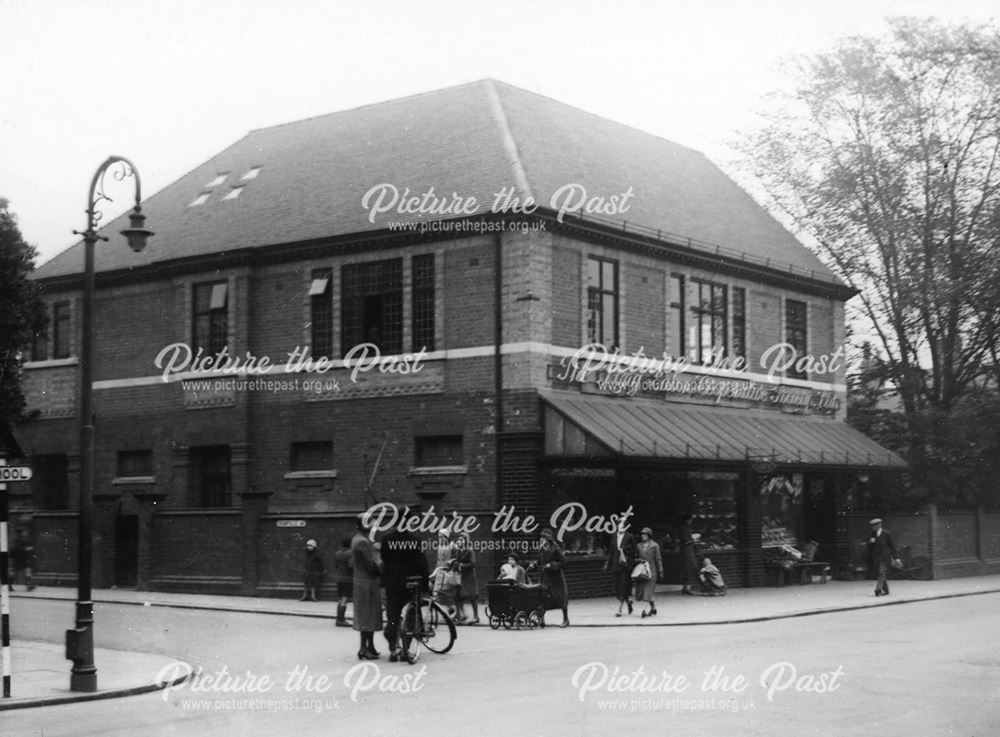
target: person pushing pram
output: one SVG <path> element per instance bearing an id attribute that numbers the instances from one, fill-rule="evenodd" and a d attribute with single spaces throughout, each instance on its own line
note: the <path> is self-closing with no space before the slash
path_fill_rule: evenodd
<path id="1" fill-rule="evenodd" d="M 726 591 L 726 586 L 719 570 L 711 561 L 707 556 L 702 561 L 702 566 L 699 571 L 699 578 L 702 592 L 711 595 L 725 595 Z"/>

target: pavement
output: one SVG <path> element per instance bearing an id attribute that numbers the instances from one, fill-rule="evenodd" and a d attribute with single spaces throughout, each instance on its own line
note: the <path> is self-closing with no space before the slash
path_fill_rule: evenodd
<path id="1" fill-rule="evenodd" d="M 781 587 L 730 589 L 725 596 L 681 595 L 678 586 L 659 586 L 657 592 L 657 615 L 644 618 L 639 614 L 647 606 L 635 604 L 633 613 L 616 616 L 619 604 L 612 598 L 570 600 L 570 617 L 573 627 L 631 627 L 728 625 L 825 614 L 1000 592 L 1000 575 L 930 581 L 893 581 L 889 597 L 874 597 L 872 581 L 833 581 Z M 183 680 L 189 674 L 173 671 L 171 684 L 153 682 L 149 674 L 158 674 L 177 660 L 154 654 L 97 649 L 94 661 L 101 663 L 100 690 L 92 694 L 69 691 L 69 665 L 63 644 L 36 641 L 13 642 L 11 648 L 12 698 L 0 698 L 0 711 L 125 696 L 156 690 Z M 94 603 L 253 613 L 265 615 L 336 619 L 336 601 L 302 602 L 292 599 L 281 599 L 109 589 L 92 591 Z M 12 600 L 29 599 L 76 601 L 75 588 L 39 587 L 29 592 L 20 587 L 10 595 Z M 549 624 L 558 624 L 561 618 L 559 611 L 548 614 Z M 481 628 L 489 629 L 481 607 Z"/>

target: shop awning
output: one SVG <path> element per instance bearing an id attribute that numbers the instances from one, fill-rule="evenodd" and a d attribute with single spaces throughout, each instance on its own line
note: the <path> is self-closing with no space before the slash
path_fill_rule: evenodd
<path id="1" fill-rule="evenodd" d="M 576 457 L 596 455 L 733 462 L 744 461 L 772 462 L 779 465 L 842 466 L 893 469 L 906 469 L 904 460 L 839 419 L 718 407 L 698 407 L 646 400 L 597 397 L 574 394 L 545 393 L 542 398 L 546 404 L 546 456 Z"/>

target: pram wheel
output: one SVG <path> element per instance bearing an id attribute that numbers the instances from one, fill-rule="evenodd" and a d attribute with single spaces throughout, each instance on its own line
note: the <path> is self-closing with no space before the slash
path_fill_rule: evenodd
<path id="1" fill-rule="evenodd" d="M 514 622 L 515 626 L 518 630 L 523 629 L 529 629 L 529 623 L 528 616 L 525 611 L 520 611 L 515 615 Z"/>
<path id="2" fill-rule="evenodd" d="M 508 630 L 512 629 L 514 625 L 514 618 L 508 615 L 503 617 L 502 620 L 503 627 Z"/>
<path id="3" fill-rule="evenodd" d="M 544 628 L 545 626 L 543 614 L 536 610 L 537 611 L 532 611 L 529 617 L 530 626 L 533 628 L 537 627 L 540 628 Z"/>
<path id="4" fill-rule="evenodd" d="M 495 615 L 491 614 L 488 618 L 489 625 L 492 629 L 497 630 L 499 629 L 503 621 L 503 620 L 499 615 Z"/>

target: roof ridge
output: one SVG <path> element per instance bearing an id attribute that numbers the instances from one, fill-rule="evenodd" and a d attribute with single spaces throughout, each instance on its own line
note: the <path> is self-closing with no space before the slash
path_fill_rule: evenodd
<path id="1" fill-rule="evenodd" d="M 615 126 L 639 133 L 647 137 L 656 139 L 699 155 L 706 159 L 709 157 L 704 152 L 673 140 L 650 132 L 636 126 L 618 121 L 538 92 L 530 90 L 499 80 L 487 78 L 487 80 L 497 85 L 522 93 L 533 96 L 562 107 L 571 109 L 579 113 Z"/>
<path id="2" fill-rule="evenodd" d="M 336 110 L 282 123 L 250 129 L 246 135 L 268 131 L 330 117 L 353 113 L 366 109 L 379 107 L 430 96 L 447 91 L 457 90 L 482 84 L 488 81 L 493 81 L 488 78 L 483 78 L 478 80 L 442 87 L 384 100 L 362 104 L 340 110 Z"/>

